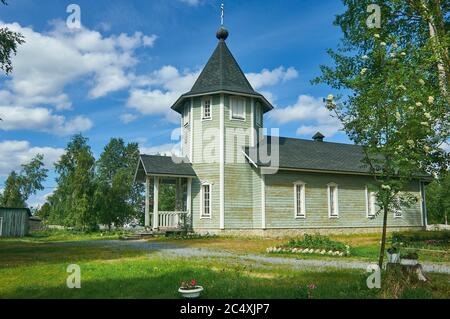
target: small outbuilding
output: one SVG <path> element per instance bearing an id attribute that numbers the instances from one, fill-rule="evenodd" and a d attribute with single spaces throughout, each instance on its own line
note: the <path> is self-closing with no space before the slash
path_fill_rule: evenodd
<path id="1" fill-rule="evenodd" d="M 10 208 L 0 207 L 0 237 L 21 237 L 26 236 L 29 232 L 29 219 L 31 216 L 31 211 L 27 208 Z"/>

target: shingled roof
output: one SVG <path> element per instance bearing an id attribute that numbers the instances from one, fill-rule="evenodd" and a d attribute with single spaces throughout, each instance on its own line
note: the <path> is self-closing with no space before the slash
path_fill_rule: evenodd
<path id="1" fill-rule="evenodd" d="M 141 182 L 145 181 L 145 176 L 148 175 L 177 176 L 188 177 L 195 177 L 196 174 L 192 167 L 191 163 L 189 163 L 187 159 L 182 159 L 185 160 L 181 163 L 177 163 L 183 158 L 178 158 L 175 162 L 171 156 L 147 155 L 140 155 L 140 158 L 138 168 L 136 172 L 135 180 Z"/>
<path id="2" fill-rule="evenodd" d="M 171 108 L 179 112 L 179 108 L 185 98 L 205 94 L 219 92 L 242 94 L 253 96 L 261 100 L 265 112 L 274 108 L 266 98 L 261 94 L 254 90 L 229 49 L 224 39 L 219 40 L 218 45 L 190 91 L 184 94 L 176 101 Z"/>
<path id="3" fill-rule="evenodd" d="M 369 173 L 368 167 L 363 164 L 364 153 L 362 147 L 356 145 L 316 141 L 291 138 L 279 137 L 279 167 L 286 169 L 299 169 L 323 171 L 330 171 L 356 173 Z M 267 166 L 258 159 L 253 154 L 258 154 L 257 150 L 259 145 L 253 148 L 246 148 L 245 152 L 251 159 L 255 163 L 259 166 Z M 272 139 L 270 136 L 266 136 L 264 141 L 259 143 L 267 143 L 269 152 L 270 152 Z"/>

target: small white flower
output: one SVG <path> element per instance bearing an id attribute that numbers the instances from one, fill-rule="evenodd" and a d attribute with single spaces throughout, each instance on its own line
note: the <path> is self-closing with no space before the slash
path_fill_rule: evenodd
<path id="1" fill-rule="evenodd" d="M 425 85 L 425 81 L 422 79 L 420 79 L 419 82 L 421 85 Z"/>
<path id="2" fill-rule="evenodd" d="M 398 112 L 396 112 L 395 115 L 397 121 L 400 121 L 401 119 L 401 114 Z"/>
<path id="3" fill-rule="evenodd" d="M 394 43 L 393 46 L 393 48 L 398 48 L 398 44 L 396 43 Z"/>
<path id="4" fill-rule="evenodd" d="M 415 110 L 414 109 L 414 107 L 411 106 L 407 108 L 410 110 L 411 111 Z"/>
<path id="5" fill-rule="evenodd" d="M 427 122 L 421 122 L 420 124 L 424 126 L 428 126 L 430 124 Z"/>
<path id="6" fill-rule="evenodd" d="M 416 102 L 415 105 L 419 107 L 421 107 L 423 104 L 420 102 Z"/>
<path id="7" fill-rule="evenodd" d="M 431 119 L 431 114 L 426 112 L 425 114 L 424 112 L 424 116 L 429 120 Z"/>
<path id="8" fill-rule="evenodd" d="M 429 104 L 433 104 L 435 99 L 434 98 L 433 96 L 429 96 L 428 98 L 428 102 Z"/>
<path id="9" fill-rule="evenodd" d="M 375 39 L 376 38 L 380 38 L 380 35 L 378 34 L 374 34 Z"/>
<path id="10" fill-rule="evenodd" d="M 385 46 L 387 45 L 385 42 L 381 42 L 380 45 Z"/>
<path id="11" fill-rule="evenodd" d="M 341 252 L 340 251 L 339 256 L 343 257 L 341 256 L 344 256 L 344 254 L 345 253 Z"/>
<path id="12" fill-rule="evenodd" d="M 416 144 L 415 143 L 413 140 L 408 140 L 406 141 L 409 146 L 412 147 Z"/>
<path id="13" fill-rule="evenodd" d="M 361 59 L 366 60 L 370 58 L 366 55 L 365 55 L 361 57 L 363 58 Z"/>
<path id="14" fill-rule="evenodd" d="M 361 75 L 363 75 L 369 70 L 367 68 L 363 68 L 360 72 Z"/>
<path id="15" fill-rule="evenodd" d="M 401 52 L 400 55 L 402 56 L 406 56 L 406 53 L 405 52 Z"/>
<path id="16" fill-rule="evenodd" d="M 389 190 L 392 188 L 388 185 L 384 185 L 384 184 L 380 187 L 383 189 Z"/>
<path id="17" fill-rule="evenodd" d="M 395 53 L 390 53 L 390 57 L 394 58 L 396 55 Z"/>
<path id="18" fill-rule="evenodd" d="M 403 85 L 399 85 L 397 88 L 401 89 L 406 90 L 406 87 Z"/>
<path id="19" fill-rule="evenodd" d="M 423 147 L 425 152 L 428 153 L 430 152 L 430 147 L 426 145 Z"/>

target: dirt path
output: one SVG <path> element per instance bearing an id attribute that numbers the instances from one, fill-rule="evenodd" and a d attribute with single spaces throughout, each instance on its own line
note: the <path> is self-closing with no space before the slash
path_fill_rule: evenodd
<path id="1" fill-rule="evenodd" d="M 92 245 L 118 249 L 134 249 L 157 253 L 169 257 L 212 257 L 235 258 L 258 263 L 263 263 L 277 265 L 288 265 L 297 268 L 318 270 L 322 271 L 327 268 L 352 269 L 367 269 L 369 263 L 361 261 L 338 260 L 300 259 L 277 257 L 273 257 L 251 254 L 238 254 L 210 249 L 188 247 L 171 243 L 157 242 L 150 242 L 143 240 L 130 241 L 110 240 L 90 240 L 88 241 L 83 241 L 59 243 L 63 245 Z M 433 272 L 450 274 L 450 266 L 446 264 L 430 263 L 421 263 L 426 272 Z"/>

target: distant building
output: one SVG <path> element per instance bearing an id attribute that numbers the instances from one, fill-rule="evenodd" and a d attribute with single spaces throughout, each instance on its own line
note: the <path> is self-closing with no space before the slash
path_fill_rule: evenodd
<path id="1" fill-rule="evenodd" d="M 0 207 L 0 237 L 22 237 L 28 235 L 29 231 L 29 220 L 31 216 L 31 211 L 27 208 L 6 208 Z"/>

